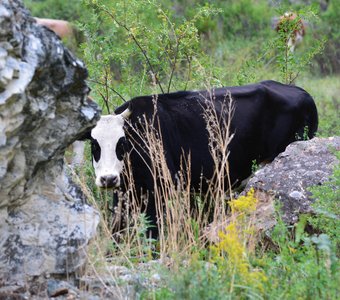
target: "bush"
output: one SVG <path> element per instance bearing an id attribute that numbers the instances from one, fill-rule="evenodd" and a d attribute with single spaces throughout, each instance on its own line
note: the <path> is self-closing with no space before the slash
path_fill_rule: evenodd
<path id="1" fill-rule="evenodd" d="M 92 16 L 82 27 L 88 39 L 83 46 L 86 61 L 91 75 L 97 98 L 102 100 L 108 110 L 117 103 L 121 103 L 123 98 L 129 98 L 143 94 L 165 93 L 175 90 L 184 90 L 195 87 L 199 81 L 201 86 L 206 82 L 210 82 L 212 76 L 206 76 L 204 64 L 205 56 L 201 50 L 198 32 L 195 23 L 200 20 L 204 20 L 215 14 L 215 10 L 208 6 L 198 7 L 192 19 L 188 20 L 181 18 L 175 17 L 166 2 L 160 3 L 154 0 L 130 0 L 127 6 L 126 1 L 85 1 L 88 7 L 92 12 Z"/>

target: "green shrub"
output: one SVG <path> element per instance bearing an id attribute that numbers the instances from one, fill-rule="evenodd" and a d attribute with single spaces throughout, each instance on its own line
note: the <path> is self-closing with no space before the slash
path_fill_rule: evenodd
<path id="1" fill-rule="evenodd" d="M 204 54 L 200 49 L 200 42 L 195 22 L 208 18 L 217 12 L 208 6 L 198 7 L 193 18 L 189 20 L 176 18 L 166 4 L 153 0 L 131 0 L 128 4 L 124 1 L 84 1 L 92 12 L 92 16 L 82 27 L 88 39 L 83 46 L 85 57 L 95 88 L 97 99 L 102 99 L 106 108 L 121 102 L 123 97 L 127 99 L 141 94 L 164 93 L 175 90 L 183 90 L 194 87 L 198 80 L 201 84 L 211 78 L 205 74 L 202 65 L 204 61 Z"/>
<path id="2" fill-rule="evenodd" d="M 304 39 L 302 44 L 293 51 L 292 52 L 287 42 L 292 33 L 295 29 L 295 27 L 299 27 L 299 22 L 308 22 L 310 23 L 318 21 L 317 13 L 318 9 L 313 6 L 308 6 L 296 12 L 297 18 L 293 21 L 287 22 L 281 28 L 273 39 L 269 41 L 266 47 L 266 53 L 269 57 L 272 56 L 274 60 L 276 69 L 280 74 L 280 81 L 287 84 L 293 84 L 302 73 L 308 69 L 307 67 L 312 64 L 314 56 L 322 52 L 325 41 L 321 39 Z M 281 9 L 278 10 L 279 15 L 283 15 L 285 11 Z"/>

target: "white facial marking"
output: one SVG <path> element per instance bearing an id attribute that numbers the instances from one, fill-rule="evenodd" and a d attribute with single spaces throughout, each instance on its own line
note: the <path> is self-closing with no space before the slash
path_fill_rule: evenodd
<path id="1" fill-rule="evenodd" d="M 100 147 L 100 157 L 97 163 L 93 157 L 93 164 L 95 172 L 96 178 L 95 182 L 97 186 L 102 187 L 118 187 L 120 184 L 120 175 L 123 169 L 123 161 L 118 159 L 116 153 L 116 149 L 117 143 L 121 137 L 126 137 L 123 128 L 124 122 L 124 118 L 120 115 L 109 115 L 105 116 L 102 116 L 98 122 L 95 128 L 92 129 L 91 135 L 93 139 L 97 141 Z M 114 182 L 114 185 L 110 184 L 105 184 L 105 179 L 109 179 Z"/>

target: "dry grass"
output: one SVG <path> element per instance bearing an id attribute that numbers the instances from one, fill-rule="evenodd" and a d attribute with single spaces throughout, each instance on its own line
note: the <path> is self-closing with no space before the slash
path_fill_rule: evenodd
<path id="1" fill-rule="evenodd" d="M 143 143 L 139 148 L 144 147 L 152 163 L 148 166 L 153 177 L 154 187 L 154 198 L 156 206 L 159 234 L 158 245 L 158 254 L 161 259 L 174 255 L 182 257 L 188 255 L 193 251 L 206 247 L 207 240 L 204 234 L 204 230 L 210 223 L 215 224 L 221 223 L 225 219 L 227 208 L 227 198 L 231 198 L 231 192 L 228 188 L 230 184 L 229 176 L 228 157 L 228 145 L 231 139 L 230 122 L 232 115 L 232 101 L 227 101 L 222 105 L 223 118 L 216 113 L 213 102 L 215 98 L 214 91 L 206 101 L 207 106 L 204 117 L 210 138 L 209 146 L 214 163 L 215 173 L 209 184 L 208 193 L 204 195 L 193 195 L 190 186 L 190 174 L 191 170 L 190 159 L 190 153 L 188 156 L 182 155 L 180 170 L 177 175 L 176 180 L 173 179 L 167 166 L 164 150 L 162 137 L 159 135 L 160 129 L 150 124 L 159 124 L 154 116 L 151 123 L 144 119 L 142 129 L 134 132 Z M 146 200 L 137 199 L 130 165 L 128 163 L 125 170 L 128 181 L 129 190 L 130 220 L 126 222 L 131 225 L 126 232 L 124 245 L 134 245 L 133 237 L 140 236 L 139 221 L 141 202 Z M 136 240 L 139 249 L 139 254 L 143 254 L 143 242 Z M 231 95 L 226 95 L 226 100 L 231 99 Z M 158 98 L 154 98 L 155 105 Z M 228 197 L 225 196 L 228 190 Z"/>

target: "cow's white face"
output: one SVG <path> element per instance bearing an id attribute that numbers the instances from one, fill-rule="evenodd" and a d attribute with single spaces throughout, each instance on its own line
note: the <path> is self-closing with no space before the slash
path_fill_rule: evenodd
<path id="1" fill-rule="evenodd" d="M 120 186 L 120 175 L 123 169 L 123 156 L 126 151 L 125 146 L 126 144 L 125 133 L 123 128 L 124 124 L 124 117 L 126 117 L 126 112 L 119 115 L 112 115 L 102 116 L 93 130 L 92 128 L 91 135 L 92 158 L 96 177 L 95 184 L 102 188 L 114 188 Z"/>

